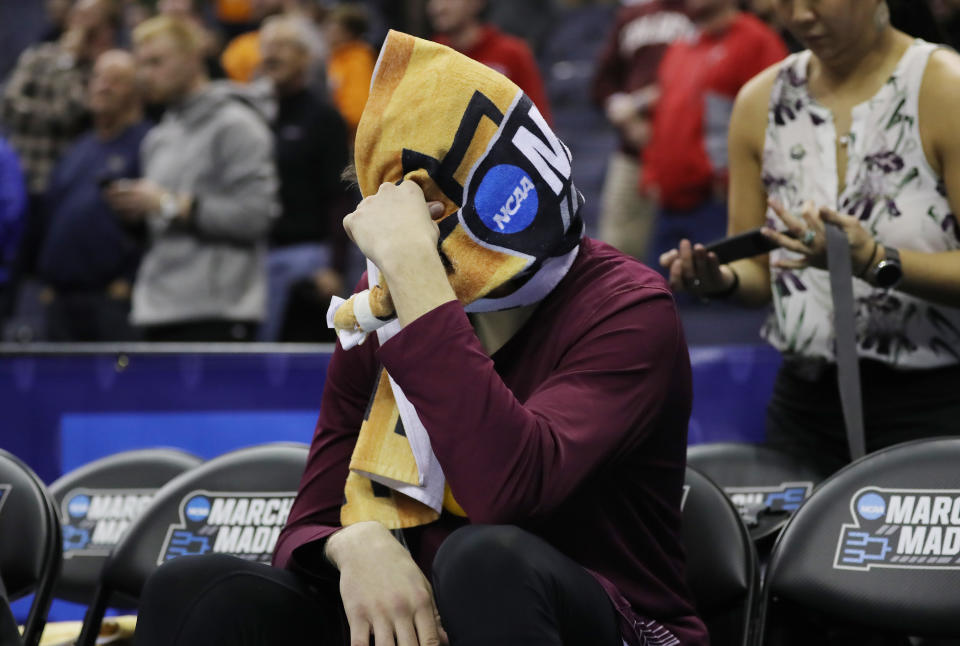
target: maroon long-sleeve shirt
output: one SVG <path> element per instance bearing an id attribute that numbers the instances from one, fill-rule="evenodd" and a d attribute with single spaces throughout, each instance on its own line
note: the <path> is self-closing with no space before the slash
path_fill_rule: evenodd
<path id="1" fill-rule="evenodd" d="M 275 565 L 316 570 L 315 558 L 305 559 L 337 528 L 350 455 L 381 363 L 417 409 L 452 490 L 473 523 L 515 524 L 540 536 L 591 571 L 599 579 L 624 617 L 624 637 L 632 643 L 648 621 L 661 624 L 685 644 L 707 644 L 705 628 L 693 612 L 683 577 L 684 554 L 679 537 L 681 491 L 684 477 L 687 425 L 691 404 L 691 379 L 688 352 L 672 296 L 660 275 L 602 243 L 586 238 L 571 271 L 537 309 L 520 331 L 492 357 L 486 355 L 462 307 L 453 300 L 416 319 L 380 348 L 373 336 L 363 345 L 346 352 L 338 347 L 330 364 L 317 427 L 297 499 L 276 547 Z M 426 573 L 442 540 L 466 521 L 445 513 L 437 523 L 405 532 L 410 551 Z"/>

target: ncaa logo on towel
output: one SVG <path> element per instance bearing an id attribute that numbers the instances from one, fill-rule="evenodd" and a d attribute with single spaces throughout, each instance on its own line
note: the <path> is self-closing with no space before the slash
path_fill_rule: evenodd
<path id="1" fill-rule="evenodd" d="M 904 489 L 885 489 L 877 487 L 865 487 L 854 494 L 850 502 L 853 524 L 842 524 L 833 566 L 837 569 L 866 571 L 875 568 L 920 569 L 960 569 L 960 490 Z"/>
<path id="2" fill-rule="evenodd" d="M 475 202 L 476 211 L 483 223 L 492 231 L 507 234 L 517 233 L 527 228 L 535 220 L 539 207 L 539 198 L 535 187 L 529 175 L 520 167 L 509 164 L 500 164 L 490 169 L 484 177 L 477 191 Z"/>
<path id="3" fill-rule="evenodd" d="M 198 490 L 187 493 L 181 500 L 179 511 L 179 522 L 170 525 L 158 556 L 157 564 L 179 557 L 212 553 L 230 554 L 247 560 L 269 563 L 281 529 L 285 524 L 294 500 L 295 492 L 214 492 Z"/>
<path id="4" fill-rule="evenodd" d="M 93 489 L 82 488 L 71 490 L 61 501 L 61 510 L 63 545 L 63 558 L 68 559 L 79 556 L 106 556 L 128 528 L 151 503 L 155 489 Z"/>

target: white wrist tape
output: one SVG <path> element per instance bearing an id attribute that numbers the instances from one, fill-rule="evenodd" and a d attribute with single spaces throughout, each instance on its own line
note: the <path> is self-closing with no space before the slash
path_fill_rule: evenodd
<path id="1" fill-rule="evenodd" d="M 368 333 L 372 332 L 387 324 L 390 321 L 385 321 L 378 318 L 372 313 L 369 300 L 369 290 L 365 290 L 356 294 L 353 300 L 353 311 L 359 327 L 361 331 Z"/>

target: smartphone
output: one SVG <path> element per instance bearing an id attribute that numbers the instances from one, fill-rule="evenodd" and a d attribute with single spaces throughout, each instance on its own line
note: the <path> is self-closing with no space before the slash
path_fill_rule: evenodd
<path id="1" fill-rule="evenodd" d="M 780 246 L 761 234 L 760 227 L 740 234 L 709 243 L 705 247 L 707 251 L 715 253 L 720 263 L 724 264 L 745 258 L 764 254 Z"/>

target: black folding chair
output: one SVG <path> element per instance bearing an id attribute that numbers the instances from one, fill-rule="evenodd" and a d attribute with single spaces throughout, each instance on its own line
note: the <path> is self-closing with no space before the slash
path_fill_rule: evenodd
<path id="1" fill-rule="evenodd" d="M 277 443 L 240 449 L 217 457 L 176 477 L 157 491 L 151 505 L 127 531 L 106 559 L 96 592 L 85 617 L 77 646 L 93 646 L 100 628 L 105 610 L 114 594 L 135 600 L 139 598 L 146 580 L 160 564 L 171 559 L 211 553 L 226 553 L 261 562 L 269 562 L 277 536 L 287 517 L 306 464 L 308 449 L 305 444 Z"/>
<path id="2" fill-rule="evenodd" d="M 59 509 L 63 539 L 63 564 L 55 591 L 55 597 L 87 605 L 93 598 L 106 557 L 127 528 L 150 503 L 156 491 L 174 477 L 203 463 L 199 457 L 177 449 L 151 448 L 117 453 L 84 465 L 62 476 L 50 485 L 50 491 Z M 124 605 L 136 602 L 128 600 Z"/>
<path id="3" fill-rule="evenodd" d="M 757 545 L 762 558 L 769 552 L 775 539 L 792 514 L 809 496 L 816 485 L 830 475 L 820 467 L 778 450 L 753 444 L 739 443 L 714 443 L 691 446 L 688 451 L 688 463 L 710 477 L 731 499 Z"/>
<path id="4" fill-rule="evenodd" d="M 688 583 L 698 612 L 706 624 L 713 644 L 735 646 L 747 646 L 751 641 L 757 603 L 759 596 L 759 571 L 754 544 L 736 511 L 721 489 L 708 478 L 688 465 L 685 480 L 682 539 L 687 555 L 686 575 Z"/>
<path id="5" fill-rule="evenodd" d="M 10 453 L 0 449 L 0 583 L 0 646 L 35 646 L 39 643 L 46 621 L 55 582 L 61 563 L 60 529 L 54 504 L 43 483 L 29 467 Z M 4 590 L 11 600 L 19 598 L 31 592 L 35 592 L 21 638 L 15 622 L 11 627 L 13 616 L 4 598 Z"/>
<path id="6" fill-rule="evenodd" d="M 761 634 L 767 644 L 834 643 L 824 635 L 853 634 L 844 643 L 869 643 L 871 633 L 929 638 L 960 638 L 960 437 L 909 442 L 873 453 L 852 463 L 822 483 L 786 526 L 771 554 L 764 589 L 764 617 Z"/>

